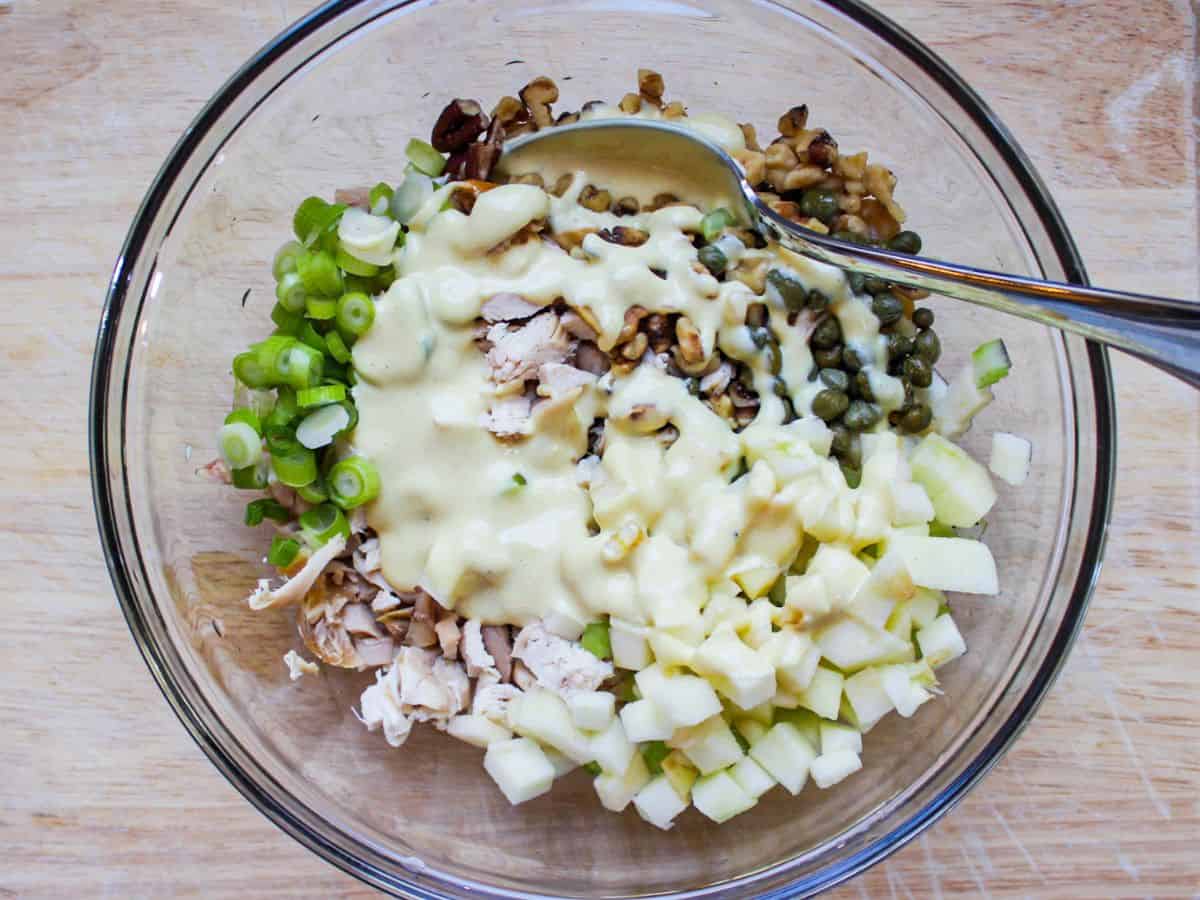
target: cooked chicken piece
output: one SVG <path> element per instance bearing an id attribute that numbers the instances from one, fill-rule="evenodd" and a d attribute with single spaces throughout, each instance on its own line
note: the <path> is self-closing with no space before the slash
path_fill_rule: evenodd
<path id="1" fill-rule="evenodd" d="M 518 328 L 504 323 L 498 323 L 489 328 L 488 339 L 493 345 L 487 354 L 487 360 L 492 369 L 492 380 L 499 384 L 532 378 L 540 366 L 549 363 L 565 361 L 570 348 L 569 335 L 561 328 L 559 317 L 552 312 L 532 317 L 523 327 Z"/>
<path id="2" fill-rule="evenodd" d="M 493 401 L 491 411 L 480 418 L 482 426 L 500 438 L 509 438 L 527 435 L 532 432 L 531 415 L 533 398 L 523 393 L 499 398 Z"/>
<path id="3" fill-rule="evenodd" d="M 346 605 L 342 611 L 342 623 L 344 628 L 354 636 L 363 636 L 375 638 L 383 637 L 384 632 L 377 622 L 369 606 L 362 603 L 355 603 Z"/>
<path id="4" fill-rule="evenodd" d="M 536 315 L 543 307 L 534 304 L 517 294 L 505 292 L 493 295 L 482 305 L 480 312 L 482 317 L 489 323 L 524 320 Z"/>
<path id="5" fill-rule="evenodd" d="M 316 676 L 319 672 L 319 666 L 315 663 L 304 658 L 294 650 L 289 650 L 282 659 L 287 667 L 290 680 L 296 681 L 306 674 Z"/>
<path id="6" fill-rule="evenodd" d="M 396 655 L 395 642 L 392 637 L 383 637 L 379 638 L 355 638 L 353 642 L 358 659 L 359 668 L 372 668 L 391 665 Z"/>
<path id="7" fill-rule="evenodd" d="M 283 606 L 298 602 L 309 592 L 325 569 L 345 548 L 347 542 L 343 536 L 337 535 L 311 555 L 300 571 L 277 588 L 271 590 L 269 580 L 265 579 L 259 581 L 257 589 L 247 598 L 251 609 L 258 610 Z"/>
<path id="8" fill-rule="evenodd" d="M 482 637 L 486 649 L 493 659 L 495 667 L 499 674 L 502 681 L 507 682 L 511 679 L 512 667 L 512 642 L 511 635 L 507 626 L 494 626 L 490 625 L 482 627 Z"/>
<path id="9" fill-rule="evenodd" d="M 514 662 L 512 671 L 513 683 L 523 691 L 528 690 L 536 685 L 537 681 L 535 677 L 523 663 L 517 661 Z"/>
<path id="10" fill-rule="evenodd" d="M 411 731 L 412 720 L 403 712 L 399 689 L 400 665 L 394 664 L 387 671 L 377 671 L 375 684 L 368 687 L 363 693 L 360 700 L 361 713 L 360 720 L 372 732 L 382 726 L 385 738 L 392 747 L 399 747 L 404 743 Z"/>
<path id="11" fill-rule="evenodd" d="M 457 621 L 457 614 L 450 612 L 443 615 L 436 624 L 434 629 L 444 658 L 451 660 L 457 659 L 461 634 Z"/>
<path id="12" fill-rule="evenodd" d="M 524 627 L 518 635 L 513 647 L 513 656 L 524 663 L 542 687 L 565 696 L 573 692 L 596 690 L 602 682 L 613 675 L 613 668 L 611 664 L 598 658 L 580 645 L 548 632 L 540 621 Z"/>
<path id="13" fill-rule="evenodd" d="M 539 396 L 557 399 L 595 382 L 595 375 L 572 366 L 561 363 L 548 363 L 539 367 L 538 372 L 539 384 L 537 390 Z"/>
<path id="14" fill-rule="evenodd" d="M 404 638 L 405 643 L 414 647 L 423 648 L 435 646 L 438 642 L 434 626 L 427 621 L 419 621 L 415 620 L 410 621 Z"/>
<path id="15" fill-rule="evenodd" d="M 468 708 L 470 704 L 471 683 L 462 665 L 442 657 L 434 661 L 434 676 L 445 690 L 450 700 L 448 715 L 441 717 L 442 721 Z"/>
<path id="16" fill-rule="evenodd" d="M 230 470 L 226 464 L 222 459 L 218 458 L 197 469 L 196 474 L 214 482 L 227 485 L 232 483 L 232 478 Z"/>
<path id="17" fill-rule="evenodd" d="M 484 643 L 481 623 L 477 620 L 471 619 L 466 621 L 462 629 L 461 651 L 463 659 L 466 664 L 468 675 L 473 678 L 478 678 L 485 672 L 495 673 L 496 680 L 500 681 L 500 676 L 496 666 L 496 661 L 487 650 Z"/>
<path id="18" fill-rule="evenodd" d="M 476 686 L 475 694 L 471 710 L 472 714 L 484 716 L 491 720 L 507 727 L 507 711 L 509 703 L 523 693 L 520 689 L 510 684 L 487 682 L 482 677 Z"/>
<path id="19" fill-rule="evenodd" d="M 377 615 L 392 611 L 400 608 L 402 604 L 401 598 L 397 595 L 385 590 L 379 590 L 375 595 L 371 602 L 371 611 Z"/>

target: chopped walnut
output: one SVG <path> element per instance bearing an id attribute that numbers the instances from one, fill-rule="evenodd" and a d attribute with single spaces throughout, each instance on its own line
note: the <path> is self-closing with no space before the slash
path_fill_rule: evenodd
<path id="1" fill-rule="evenodd" d="M 639 94 L 631 93 L 627 93 L 622 98 L 618 105 L 621 110 L 628 114 L 635 114 L 641 110 L 642 103 L 642 99 Z"/>
<path id="2" fill-rule="evenodd" d="M 778 129 L 781 135 L 788 137 L 796 135 L 806 127 L 808 115 L 808 107 L 803 104 L 792 108 L 781 117 L 778 122 Z"/>
<path id="3" fill-rule="evenodd" d="M 598 189 L 593 185 L 587 184 L 579 194 L 578 203 L 586 208 L 595 212 L 603 212 L 608 210 L 613 201 L 610 191 Z"/>
<path id="4" fill-rule="evenodd" d="M 637 214 L 640 210 L 640 204 L 636 197 L 630 196 L 625 196 L 614 201 L 611 211 L 618 216 L 631 215 Z"/>
<path id="5" fill-rule="evenodd" d="M 705 358 L 701 335 L 699 331 L 687 316 L 681 316 L 676 322 L 675 331 L 680 349 L 680 355 L 685 362 L 692 365 L 702 362 Z"/>
<path id="6" fill-rule="evenodd" d="M 638 82 L 639 94 L 643 99 L 660 108 L 662 107 L 662 99 L 665 88 L 661 74 L 648 69 L 638 69 Z"/>
<path id="7" fill-rule="evenodd" d="M 559 98 L 559 92 L 555 83 L 550 79 L 544 76 L 540 76 L 525 86 L 519 93 L 522 100 L 538 128 L 550 127 L 553 122 L 551 106 Z"/>

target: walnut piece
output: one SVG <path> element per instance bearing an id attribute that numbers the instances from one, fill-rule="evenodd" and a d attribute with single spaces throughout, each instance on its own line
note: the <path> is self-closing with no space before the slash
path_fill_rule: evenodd
<path id="1" fill-rule="evenodd" d="M 478 103 L 473 100 L 459 98 L 453 100 L 445 107 L 435 123 L 431 135 L 431 144 L 440 152 L 457 152 L 465 148 L 488 128 L 488 118 Z"/>

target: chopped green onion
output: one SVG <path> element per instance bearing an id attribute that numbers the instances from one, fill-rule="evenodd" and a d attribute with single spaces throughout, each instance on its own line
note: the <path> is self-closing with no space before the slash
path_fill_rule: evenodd
<path id="1" fill-rule="evenodd" d="M 334 403 L 339 403 L 345 399 L 346 391 L 344 385 L 334 384 L 302 389 L 297 391 L 297 402 L 301 408 L 319 407 Z"/>
<path id="2" fill-rule="evenodd" d="M 295 391 L 288 387 L 284 386 L 278 389 L 276 404 L 264 421 L 264 434 L 272 430 L 286 429 L 297 416 L 299 407 L 296 398 Z M 268 446 L 272 443 L 268 437 Z"/>
<path id="3" fill-rule="evenodd" d="M 332 499 L 336 504 L 344 509 L 351 509 L 375 499 L 378 495 L 380 488 L 380 480 L 378 472 L 371 462 L 360 456 L 352 456 L 336 464 L 329 472 L 328 481 Z"/>
<path id="4" fill-rule="evenodd" d="M 381 269 L 379 273 L 371 280 L 371 290 L 366 292 L 372 295 L 385 293 L 397 277 L 394 267 L 389 266 Z M 404 245 L 405 241 L 405 234 L 402 232 L 399 236 L 396 246 L 399 247 Z"/>
<path id="5" fill-rule="evenodd" d="M 308 485 L 299 486 L 295 489 L 299 497 L 308 503 L 317 504 L 323 503 L 329 500 L 328 491 L 322 478 L 319 477 Z"/>
<path id="6" fill-rule="evenodd" d="M 355 276 L 367 278 L 377 275 L 381 267 L 360 260 L 346 252 L 343 248 L 339 247 L 335 255 L 335 260 L 338 266 L 345 272 Z"/>
<path id="7" fill-rule="evenodd" d="M 218 447 L 222 457 L 231 469 L 240 469 L 254 465 L 262 456 L 262 439 L 256 430 L 245 422 L 237 421 L 222 426 L 218 433 Z"/>
<path id="8" fill-rule="evenodd" d="M 280 535 L 275 535 L 267 556 L 267 560 L 269 564 L 278 568 L 286 568 L 294 562 L 300 552 L 300 544 L 293 539 L 284 537 Z"/>
<path id="9" fill-rule="evenodd" d="M 331 359 L 327 359 L 324 367 L 323 384 L 340 384 L 344 386 L 349 384 L 349 371 L 347 367 Z"/>
<path id="10" fill-rule="evenodd" d="M 374 321 L 375 313 L 374 304 L 370 297 L 363 293 L 346 293 L 337 301 L 337 324 L 339 328 L 355 336 L 360 336 L 368 330 Z"/>
<path id="11" fill-rule="evenodd" d="M 340 404 L 347 412 L 349 417 L 348 424 L 341 430 L 344 432 L 349 432 L 353 430 L 358 423 L 359 418 L 356 405 L 348 398 Z"/>
<path id="12" fill-rule="evenodd" d="M 408 223 L 419 211 L 435 192 L 435 186 L 431 178 L 410 165 L 406 170 L 404 180 L 395 191 L 390 206 L 390 211 L 394 219 L 402 223 Z"/>
<path id="13" fill-rule="evenodd" d="M 953 528 L 937 520 L 934 520 L 929 523 L 929 537 L 935 537 L 952 538 L 958 536 Z"/>
<path id="14" fill-rule="evenodd" d="M 283 383 L 298 390 L 319 384 L 323 374 L 324 364 L 324 353 L 298 341 L 294 341 L 280 356 L 277 362 L 277 369 L 280 373 Z"/>
<path id="15" fill-rule="evenodd" d="M 271 372 L 263 366 L 257 353 L 249 351 L 235 356 L 232 367 L 234 375 L 238 381 L 253 389 L 261 389 L 269 387 L 274 383 Z"/>
<path id="16" fill-rule="evenodd" d="M 591 761 L 584 764 L 582 768 L 592 776 L 598 776 L 602 774 L 602 768 L 596 761 Z"/>
<path id="17" fill-rule="evenodd" d="M 316 455 L 313 450 L 303 447 L 296 441 L 292 440 L 289 446 L 280 446 L 271 448 L 271 462 L 277 478 L 286 485 L 297 488 L 311 483 L 317 478 L 318 470 Z"/>
<path id="18" fill-rule="evenodd" d="M 394 194 L 393 188 L 385 182 L 379 182 L 369 191 L 369 203 L 370 211 L 375 215 L 390 215 L 390 202 Z"/>
<path id="19" fill-rule="evenodd" d="M 342 510 L 330 503 L 324 503 L 300 515 L 299 522 L 302 535 L 307 543 L 314 547 L 321 547 L 338 534 L 348 538 L 350 533 L 349 525 Z"/>
<path id="20" fill-rule="evenodd" d="M 510 481 L 504 488 L 501 493 L 505 496 L 512 496 L 518 494 L 528 484 L 527 480 L 522 473 L 516 472 L 511 477 Z"/>
<path id="21" fill-rule="evenodd" d="M 277 501 L 267 498 L 260 498 L 249 503 L 246 508 L 245 515 L 245 524 L 249 526 L 255 526 L 259 524 L 266 518 L 279 522 L 287 522 L 290 517 L 289 511 Z"/>
<path id="22" fill-rule="evenodd" d="M 406 147 L 406 156 L 415 168 L 422 173 L 431 177 L 438 177 L 444 171 L 446 160 L 432 145 L 419 139 L 413 138 L 408 143 Z"/>
<path id="23" fill-rule="evenodd" d="M 320 352 L 324 353 L 327 349 L 324 337 L 317 332 L 311 321 L 304 320 L 296 336 L 304 344 Z"/>
<path id="24" fill-rule="evenodd" d="M 652 774 L 657 775 L 663 772 L 662 761 L 669 755 L 671 751 L 662 740 L 641 743 L 640 750 L 647 767 Z"/>
<path id="25" fill-rule="evenodd" d="M 283 275 L 276 285 L 275 293 L 278 303 L 289 311 L 295 313 L 301 313 L 305 307 L 305 291 L 302 279 L 297 272 L 291 271 Z"/>
<path id="26" fill-rule="evenodd" d="M 847 485 L 851 489 L 856 488 L 861 484 L 861 470 L 842 464 L 841 470 Z"/>
<path id="27" fill-rule="evenodd" d="M 301 445 L 312 450 L 327 446 L 332 443 L 336 436 L 348 429 L 350 416 L 345 407 L 339 403 L 319 407 L 307 415 L 297 426 L 295 437 Z"/>
<path id="28" fill-rule="evenodd" d="M 232 483 L 237 489 L 252 490 L 264 490 L 268 484 L 268 471 L 266 460 L 262 460 L 256 465 L 232 470 Z"/>
<path id="29" fill-rule="evenodd" d="M 311 247 L 324 235 L 334 230 L 346 206 L 339 204 L 330 204 L 316 196 L 304 199 L 293 218 L 293 229 L 298 239 L 307 247 Z"/>
<path id="30" fill-rule="evenodd" d="M 580 639 L 581 645 L 587 650 L 600 659 L 609 659 L 612 655 L 609 624 L 605 622 L 595 622 L 587 625 L 584 630 Z"/>
<path id="31" fill-rule="evenodd" d="M 327 353 L 336 361 L 343 364 L 350 362 L 352 355 L 345 341 L 337 331 L 331 331 L 324 336 Z"/>
<path id="32" fill-rule="evenodd" d="M 297 260 L 297 270 L 307 294 L 320 296 L 335 297 L 341 294 L 343 287 L 342 275 L 332 254 L 324 250 L 314 250 L 302 254 Z"/>
<path id="33" fill-rule="evenodd" d="M 236 422 L 241 422 L 250 426 L 258 435 L 262 436 L 262 423 L 258 415 L 252 410 L 248 408 L 239 408 L 231 411 L 226 417 L 223 424 L 232 424 Z"/>
<path id="34" fill-rule="evenodd" d="M 1004 342 L 998 338 L 978 346 L 972 353 L 972 363 L 977 387 L 981 389 L 989 387 L 1008 375 L 1011 367 L 1011 361 Z"/>
<path id="35" fill-rule="evenodd" d="M 272 321 L 277 327 L 280 333 L 293 336 L 298 335 L 304 322 L 303 316 L 289 310 L 281 303 L 276 303 L 271 312 L 270 317 Z"/>
<path id="36" fill-rule="evenodd" d="M 323 321 L 333 320 L 336 316 L 337 310 L 337 301 L 331 298 L 321 298 L 309 296 L 306 300 L 306 316 L 311 319 Z"/>
<path id="37" fill-rule="evenodd" d="M 281 281 L 287 274 L 295 272 L 297 257 L 303 252 L 303 248 L 297 241 L 288 241 L 278 249 L 273 260 L 272 271 L 276 281 Z"/>
<path id="38" fill-rule="evenodd" d="M 734 224 L 734 217 L 728 209 L 722 207 L 707 213 L 700 222 L 700 231 L 705 241 L 710 243 L 718 237 L 725 228 Z"/>

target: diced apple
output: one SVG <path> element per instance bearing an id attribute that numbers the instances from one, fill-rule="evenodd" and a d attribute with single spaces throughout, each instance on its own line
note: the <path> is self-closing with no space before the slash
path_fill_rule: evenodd
<path id="1" fill-rule="evenodd" d="M 749 755 L 792 794 L 798 794 L 807 780 L 811 763 L 816 756 L 814 749 L 795 726 L 784 721 L 773 726 L 764 737 L 750 747 Z"/>
<path id="2" fill-rule="evenodd" d="M 555 773 L 555 779 L 560 778 L 578 768 L 579 765 L 553 748 L 548 746 L 543 745 L 541 749 L 553 768 Z"/>
<path id="3" fill-rule="evenodd" d="M 545 630 L 567 640 L 576 641 L 580 638 L 587 624 L 575 615 L 563 610 L 554 610 L 545 616 L 542 621 Z"/>
<path id="4" fill-rule="evenodd" d="M 824 789 L 831 787 L 863 767 L 858 753 L 848 749 L 842 749 L 816 757 L 811 764 L 810 773 L 814 782 L 819 788 Z"/>
<path id="5" fill-rule="evenodd" d="M 465 742 L 481 748 L 486 748 L 493 743 L 512 739 L 512 732 L 482 715 L 457 715 L 447 721 L 446 730 L 449 735 Z"/>
<path id="6" fill-rule="evenodd" d="M 901 445 L 899 435 L 891 431 L 863 433 L 860 438 L 861 457 L 865 471 L 866 466 L 878 457 L 898 459 Z"/>
<path id="7" fill-rule="evenodd" d="M 974 365 L 970 362 L 951 379 L 945 390 L 935 392 L 937 396 L 933 397 L 934 427 L 939 434 L 952 438 L 958 437 L 968 430 L 975 415 L 992 402 L 994 397 L 991 390 L 978 384 Z"/>
<path id="8" fill-rule="evenodd" d="M 656 662 L 663 665 L 676 666 L 689 666 L 695 655 L 695 648 L 664 629 L 650 628 L 648 632 L 648 640 Z"/>
<path id="9" fill-rule="evenodd" d="M 636 746 L 627 738 L 621 719 L 613 718 L 606 729 L 591 738 L 590 749 L 592 759 L 599 764 L 604 772 L 615 775 L 624 775 L 636 753 Z"/>
<path id="10" fill-rule="evenodd" d="M 691 666 L 694 670 L 707 677 L 717 689 L 743 709 L 749 709 L 772 698 L 776 689 L 774 669 L 765 658 L 742 642 L 729 624 L 725 623 L 718 626 L 696 652 Z"/>
<path id="11" fill-rule="evenodd" d="M 688 803 L 680 797 L 664 774 L 654 778 L 640 790 L 633 798 L 634 805 L 641 817 L 648 822 L 663 830 L 668 830 L 672 827 L 674 819 L 687 808 Z"/>
<path id="12" fill-rule="evenodd" d="M 1031 465 L 1032 445 L 1030 441 L 1022 437 L 1004 432 L 994 432 L 988 469 L 994 474 L 1012 486 L 1018 486 L 1024 483 L 1028 477 Z"/>
<path id="13" fill-rule="evenodd" d="M 925 661 L 935 669 L 963 655 L 966 651 L 965 641 L 950 614 L 946 613 L 940 615 L 932 622 L 917 632 L 917 641 Z"/>
<path id="14" fill-rule="evenodd" d="M 602 731 L 608 727 L 615 715 L 615 696 L 609 691 L 579 691 L 571 694 L 567 699 L 567 705 L 576 726 L 583 730 L 597 732 Z"/>
<path id="15" fill-rule="evenodd" d="M 904 558 L 889 546 L 888 551 L 875 563 L 869 575 L 851 601 L 849 608 L 857 619 L 878 628 L 883 628 L 897 602 L 905 601 L 914 594 L 916 589 Z"/>
<path id="16" fill-rule="evenodd" d="M 804 529 L 824 543 L 848 541 L 854 535 L 856 522 L 853 500 L 849 492 L 835 494 L 819 517 L 812 520 L 805 518 Z"/>
<path id="17" fill-rule="evenodd" d="M 699 778 L 692 789 L 692 802 L 698 811 L 715 822 L 721 823 L 753 807 L 756 803 L 756 799 L 746 792 L 732 776 L 723 770 Z"/>
<path id="18" fill-rule="evenodd" d="M 609 633 L 614 663 L 618 667 L 634 671 L 638 671 L 650 664 L 651 660 L 649 645 L 646 639 L 646 628 L 616 619 L 610 619 L 610 629 Z"/>
<path id="19" fill-rule="evenodd" d="M 733 764 L 744 755 L 736 738 L 721 715 L 717 715 L 697 725 L 678 730 L 667 744 L 672 747 L 681 750 L 699 770 L 701 774 L 707 774 Z"/>
<path id="20" fill-rule="evenodd" d="M 653 625 L 660 628 L 685 626 L 698 615 L 707 593 L 702 577 L 691 561 L 687 550 L 665 535 L 655 533 L 638 544 L 633 555 L 634 569 L 639 596 L 651 616 Z"/>
<path id="21" fill-rule="evenodd" d="M 891 485 L 892 512 L 892 524 L 899 526 L 928 522 L 935 517 L 934 507 L 925 488 L 916 482 L 907 482 Z"/>
<path id="22" fill-rule="evenodd" d="M 939 591 L 923 588 L 918 588 L 909 603 L 909 609 L 914 625 L 918 628 L 922 628 L 930 624 L 937 617 L 945 599 L 944 595 Z"/>
<path id="23" fill-rule="evenodd" d="M 884 538 L 890 524 L 890 504 L 887 497 L 877 491 L 860 491 L 855 501 L 855 525 L 851 544 L 857 549 L 879 542 Z"/>
<path id="24" fill-rule="evenodd" d="M 692 675 L 668 672 L 661 662 L 638 672 L 635 678 L 638 688 L 644 698 L 652 703 L 678 728 L 697 724 L 721 712 L 721 703 L 711 685 L 705 679 Z"/>
<path id="25" fill-rule="evenodd" d="M 508 709 L 509 724 L 515 732 L 557 749 L 577 763 L 581 764 L 591 760 L 589 740 L 574 723 L 565 701 L 555 693 L 535 687 L 510 701 Z"/>
<path id="26" fill-rule="evenodd" d="M 637 743 L 670 738 L 676 728 L 669 716 L 656 705 L 645 698 L 625 705 L 618 715 L 629 740 Z"/>
<path id="27" fill-rule="evenodd" d="M 789 691 L 800 692 L 808 687 L 816 670 L 821 655 L 820 651 L 809 635 L 786 629 L 775 632 L 762 648 L 775 669 L 778 684 Z"/>
<path id="28" fill-rule="evenodd" d="M 932 694 L 923 687 L 915 683 L 906 666 L 900 665 L 882 666 L 880 670 L 883 688 L 899 715 L 905 718 L 911 717 L 922 704 L 932 698 Z"/>
<path id="29" fill-rule="evenodd" d="M 796 727 L 815 752 L 820 746 L 820 726 L 824 720 L 813 711 L 805 708 L 780 709 L 777 714 L 778 722 L 786 722 Z"/>
<path id="30" fill-rule="evenodd" d="M 829 669 L 818 667 L 809 685 L 800 695 L 800 704 L 825 719 L 837 719 L 845 677 Z"/>
<path id="31" fill-rule="evenodd" d="M 898 536 L 891 541 L 891 549 L 903 558 L 914 583 L 920 586 L 933 589 L 992 595 L 997 594 L 999 590 L 997 570 L 991 552 L 983 542 L 960 538 L 926 538 L 906 536 Z"/>
<path id="32" fill-rule="evenodd" d="M 637 793 L 648 784 L 652 777 L 646 764 L 641 755 L 634 753 L 623 775 L 612 774 L 605 772 L 595 778 L 594 786 L 601 803 L 604 808 L 614 812 L 620 812 L 625 809 Z"/>
<path id="33" fill-rule="evenodd" d="M 752 744 L 767 731 L 770 726 L 759 721 L 749 718 L 738 718 L 732 724 L 733 729 L 740 735 L 747 744 Z"/>
<path id="34" fill-rule="evenodd" d="M 663 772 L 682 799 L 688 800 L 692 787 L 699 776 L 699 771 L 688 759 L 681 750 L 673 750 L 661 762 Z"/>
<path id="35" fill-rule="evenodd" d="M 745 756 L 728 770 L 731 776 L 751 798 L 758 799 L 778 783 L 765 769 L 750 756 Z"/>
<path id="36" fill-rule="evenodd" d="M 820 746 L 822 755 L 826 755 L 842 750 L 849 750 L 860 755 L 863 747 L 862 734 L 855 729 L 837 722 L 823 721 L 820 724 Z"/>
<path id="37" fill-rule="evenodd" d="M 866 732 L 894 707 L 883 686 L 881 673 L 875 668 L 867 668 L 847 678 L 843 688 L 849 709 L 853 716 L 853 722 L 862 732 Z"/>
<path id="38" fill-rule="evenodd" d="M 872 626 L 847 616 L 842 618 L 817 632 L 815 638 L 822 655 L 840 669 L 849 672 L 880 663 L 905 661 L 911 657 L 911 642 L 901 640 L 883 629 Z"/>
<path id="39" fill-rule="evenodd" d="M 808 572 L 802 575 L 787 577 L 785 583 L 785 607 L 802 612 L 806 621 L 812 621 L 828 613 L 831 609 L 830 591 L 824 577 L 818 573 Z"/>
<path id="40" fill-rule="evenodd" d="M 527 738 L 518 738 L 512 740 L 495 742 L 489 745 L 485 754 L 484 767 L 511 804 L 515 805 L 525 802 L 549 791 L 555 778 L 554 767 L 536 742 Z"/>
<path id="41" fill-rule="evenodd" d="M 769 727 L 773 723 L 774 717 L 773 703 L 765 702 L 740 713 L 742 716 L 759 722 Z"/>
<path id="42" fill-rule="evenodd" d="M 909 600 L 896 606 L 886 625 L 886 630 L 892 635 L 908 644 L 912 649 L 913 633 L 913 624 Z M 915 658 L 915 649 L 912 656 Z"/>
<path id="43" fill-rule="evenodd" d="M 822 544 L 809 563 L 806 574 L 816 574 L 822 576 L 828 589 L 830 604 L 835 609 L 845 607 L 869 576 L 870 571 L 856 556 L 844 548 L 829 544 Z"/>
<path id="44" fill-rule="evenodd" d="M 937 519 L 950 526 L 966 527 L 976 524 L 989 512 L 998 497 L 986 469 L 968 455 L 966 451 L 936 433 L 930 433 L 922 440 L 910 460 L 913 480 L 923 486 L 927 492 Z"/>
<path id="45" fill-rule="evenodd" d="M 728 573 L 729 577 L 740 587 L 747 597 L 753 600 L 766 594 L 781 574 L 780 566 L 768 560 L 756 556 L 737 561 Z"/>

